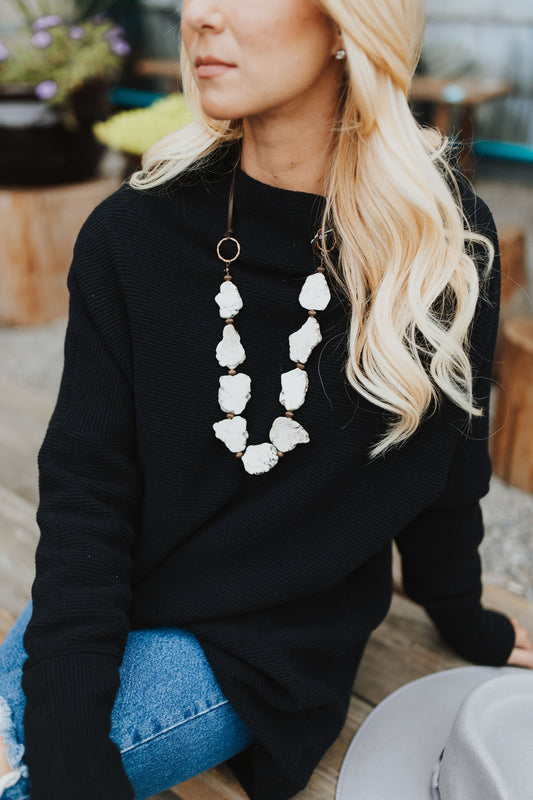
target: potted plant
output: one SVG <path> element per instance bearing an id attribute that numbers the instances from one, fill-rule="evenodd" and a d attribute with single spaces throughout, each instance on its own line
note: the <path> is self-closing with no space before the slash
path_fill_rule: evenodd
<path id="1" fill-rule="evenodd" d="M 93 177 L 105 147 L 94 138 L 92 127 L 95 121 L 105 119 L 112 111 L 109 95 L 111 87 L 122 75 L 125 61 L 131 50 L 122 27 L 113 23 L 105 11 L 94 8 L 92 1 L 81 6 L 72 0 L 56 0 L 54 14 L 45 0 L 35 0 L 30 8 L 28 0 L 13 0 L 20 12 L 23 23 L 0 41 L 0 183 L 4 185 L 48 185 L 80 180 Z"/>
<path id="2" fill-rule="evenodd" d="M 162 138 L 192 122 L 194 118 L 182 92 L 175 92 L 155 100 L 148 107 L 117 112 L 104 121 L 98 121 L 93 124 L 93 131 L 96 139 L 111 150 L 119 152 L 125 156 L 124 178 L 139 167 L 142 155 L 150 147 Z"/>

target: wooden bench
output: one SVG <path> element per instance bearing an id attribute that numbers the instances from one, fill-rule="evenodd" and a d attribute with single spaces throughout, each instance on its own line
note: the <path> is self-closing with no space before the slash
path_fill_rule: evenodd
<path id="1" fill-rule="evenodd" d="M 407 682 L 430 673 L 468 664 L 448 647 L 422 608 L 405 597 L 401 586 L 399 553 L 394 547 L 394 593 L 391 608 L 386 618 L 370 637 L 355 681 L 346 723 L 340 735 L 321 760 L 305 790 L 297 795 L 298 800 L 334 800 L 337 779 L 343 758 L 351 739 L 368 714 L 386 696 Z M 53 404 L 53 398 L 47 398 L 10 381 L 0 379 L 0 449 L 4 455 L 0 462 L 0 618 L 0 640 L 7 631 L 27 601 L 33 576 L 33 557 L 38 535 L 35 513 L 38 498 L 36 456 Z M 243 800 L 248 798 L 224 763 L 155 796 L 152 800 Z M 533 606 L 527 599 L 485 582 L 483 594 L 483 604 L 516 617 L 533 634 Z"/>

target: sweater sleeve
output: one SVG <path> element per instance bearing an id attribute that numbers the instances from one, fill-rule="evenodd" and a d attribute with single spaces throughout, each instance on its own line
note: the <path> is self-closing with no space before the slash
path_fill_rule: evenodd
<path id="1" fill-rule="evenodd" d="M 484 412 L 483 417 L 474 417 L 466 430 L 461 431 L 450 466 L 444 490 L 437 500 L 415 517 L 395 538 L 402 560 L 402 575 L 404 590 L 411 599 L 422 605 L 450 646 L 462 657 L 477 664 L 504 666 L 515 644 L 514 628 L 506 614 L 482 607 L 482 565 L 478 548 L 484 536 L 484 526 L 480 498 L 488 493 L 492 468 L 488 447 L 490 386 L 499 315 L 501 278 L 498 238 L 492 214 L 481 198 L 474 194 L 470 207 L 474 206 L 473 229 L 480 231 L 490 238 L 495 248 L 495 257 L 488 284 L 481 291 L 471 331 L 471 356 L 474 398 Z"/>
<path id="2" fill-rule="evenodd" d="M 56 404 L 38 455 L 39 481 L 39 503 L 36 516 L 40 534 L 35 556 L 35 577 L 31 588 L 33 611 L 22 640 L 28 657 L 23 663 L 22 686 L 26 699 L 24 716 L 25 750 L 33 800 L 67 797 L 71 800 L 130 800 L 135 794 L 123 766 L 120 751 L 110 737 L 111 713 L 120 682 L 119 672 L 129 628 L 131 553 L 142 490 L 142 480 L 136 460 L 135 418 L 127 317 L 103 213 L 105 205 L 99 204 L 85 222 L 78 235 L 67 280 L 69 292 L 69 315 L 64 344 L 64 365 Z"/>

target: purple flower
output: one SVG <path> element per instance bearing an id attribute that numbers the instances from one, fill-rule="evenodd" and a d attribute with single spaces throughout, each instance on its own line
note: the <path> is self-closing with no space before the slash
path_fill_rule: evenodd
<path id="1" fill-rule="evenodd" d="M 40 17 L 33 21 L 32 25 L 33 31 L 38 31 L 62 24 L 63 23 L 63 19 L 60 15 L 56 14 L 51 14 Z"/>
<path id="2" fill-rule="evenodd" d="M 53 80 L 48 79 L 40 82 L 35 88 L 35 94 L 42 100 L 46 100 L 51 98 L 57 94 L 58 88 L 57 83 Z"/>
<path id="3" fill-rule="evenodd" d="M 51 44 L 53 40 L 51 35 L 48 31 L 44 30 L 40 30 L 35 33 L 31 38 L 32 45 L 39 49 L 43 49 L 47 47 Z"/>
<path id="4" fill-rule="evenodd" d="M 117 24 L 114 25 L 103 34 L 103 38 L 110 39 L 118 37 L 124 35 L 126 32 L 123 26 Z"/>
<path id="5" fill-rule="evenodd" d="M 7 48 L 0 41 L 0 62 L 5 60 L 9 57 L 9 52 Z"/>
<path id="6" fill-rule="evenodd" d="M 70 39 L 77 40 L 82 39 L 85 35 L 85 30 L 82 26 L 74 25 L 69 28 L 68 34 Z"/>
<path id="7" fill-rule="evenodd" d="M 124 56 L 128 54 L 131 50 L 129 43 L 123 39 L 119 38 L 114 38 L 109 41 L 109 47 L 112 52 L 120 56 Z"/>

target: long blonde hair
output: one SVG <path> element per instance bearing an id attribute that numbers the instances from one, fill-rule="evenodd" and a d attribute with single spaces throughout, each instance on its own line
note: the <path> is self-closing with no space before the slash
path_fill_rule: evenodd
<path id="1" fill-rule="evenodd" d="M 337 266 L 326 256 L 326 269 L 350 301 L 351 315 L 345 371 L 347 380 L 362 396 L 396 417 L 378 443 L 368 452 L 371 459 L 402 443 L 416 431 L 432 400 L 437 408 L 442 392 L 471 417 L 484 415 L 473 403 L 472 366 L 469 358 L 470 330 L 481 289 L 476 263 L 466 242 L 479 242 L 488 250 L 485 278 L 493 265 L 494 247 L 490 239 L 472 230 L 461 203 L 461 193 L 450 164 L 451 142 L 436 129 L 420 126 L 407 103 L 410 86 L 420 55 L 424 30 L 424 0 L 313 0 L 340 28 L 347 60 L 332 132 L 333 146 L 322 225 L 335 228 L 339 254 Z M 184 94 L 196 121 L 160 140 L 143 154 L 142 169 L 131 174 L 128 184 L 137 189 L 151 188 L 173 179 L 200 162 L 205 166 L 221 144 L 242 137 L 242 119 L 224 120 L 211 119 L 203 111 L 187 54 L 182 42 L 179 52 Z M 417 341 L 418 331 L 430 349 Z M 426 367 L 420 355 L 430 357 Z"/>

